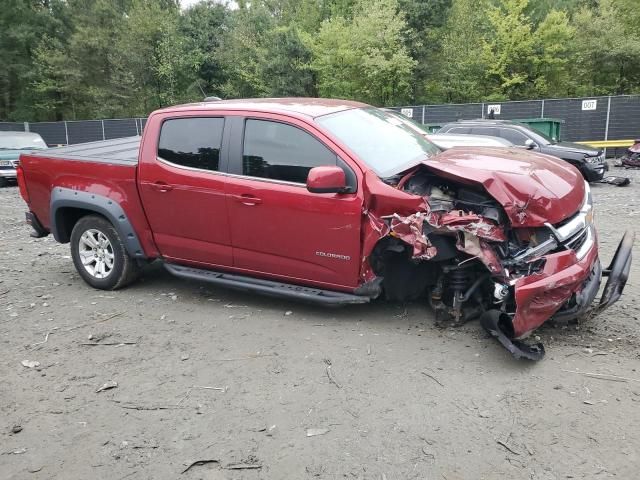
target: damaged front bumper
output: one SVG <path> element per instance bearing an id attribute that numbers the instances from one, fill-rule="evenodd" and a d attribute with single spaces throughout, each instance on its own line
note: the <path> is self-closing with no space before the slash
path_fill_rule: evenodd
<path id="1" fill-rule="evenodd" d="M 549 319 L 565 322 L 601 312 L 619 299 L 628 279 L 631 265 L 634 234 L 626 231 L 619 245 L 609 267 L 602 271 L 595 240 L 582 259 L 578 259 L 575 251 L 568 251 L 547 255 L 544 267 L 539 273 L 519 279 L 515 285 L 516 314 L 512 316 L 496 310 L 491 310 L 484 313 L 480 320 L 482 326 L 517 358 L 539 360 L 545 355 L 542 344 L 528 345 L 518 341 Z M 594 304 L 603 276 L 608 278 L 598 304 Z"/>
<path id="2" fill-rule="evenodd" d="M 526 260 L 538 262 L 539 270 L 534 273 L 510 280 L 515 307 L 510 314 L 501 311 L 501 316 L 484 315 L 480 322 L 484 328 L 516 356 L 536 360 L 544 356 L 544 350 L 540 345 L 531 347 L 516 341 L 525 337 L 545 322 L 551 319 L 557 322 L 566 322 L 601 312 L 620 298 L 628 278 L 631 264 L 634 235 L 630 232 L 625 233 L 608 268 L 603 271 L 598 254 L 597 234 L 593 220 L 593 204 L 588 186 L 583 204 L 578 213 L 559 227 L 544 224 L 551 234 L 548 240 L 537 247 L 529 250 L 535 250 L 534 255 Z M 599 291 L 603 277 L 609 277 L 598 304 L 594 303 Z"/>
<path id="3" fill-rule="evenodd" d="M 381 288 L 387 299 L 403 301 L 419 298 L 425 293 L 439 323 L 457 325 L 479 318 L 483 327 L 516 357 L 538 360 L 545 354 L 542 345 L 529 346 L 520 341 L 548 320 L 565 321 L 597 313 L 616 301 L 622 293 L 630 270 L 633 234 L 625 235 L 609 268 L 603 271 L 599 258 L 592 197 L 587 182 L 582 189 L 576 183 L 569 192 L 579 191 L 582 201 L 575 195 L 563 205 L 532 192 L 528 200 L 493 189 L 494 198 L 468 186 L 435 176 L 428 171 L 417 169 L 390 180 L 389 192 L 379 186 L 369 192 L 368 203 L 373 208 L 365 210 L 364 235 L 365 254 L 362 260 L 361 276 L 364 284 L 381 277 Z M 604 276 L 610 277 L 598 305 L 594 304 Z M 560 191 L 571 182 L 555 185 Z M 528 204 L 537 198 L 536 210 Z M 528 188 L 523 184 L 518 184 L 519 192 Z"/>

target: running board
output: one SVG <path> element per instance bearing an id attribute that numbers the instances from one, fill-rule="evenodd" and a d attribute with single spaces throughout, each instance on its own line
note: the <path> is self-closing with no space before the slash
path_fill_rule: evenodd
<path id="1" fill-rule="evenodd" d="M 270 296 L 288 298 L 318 304 L 331 305 L 361 304 L 370 302 L 370 297 L 313 288 L 234 274 L 183 266 L 169 263 L 164 263 L 165 268 L 174 275 L 183 278 L 203 281 L 234 289 L 258 293 Z"/>

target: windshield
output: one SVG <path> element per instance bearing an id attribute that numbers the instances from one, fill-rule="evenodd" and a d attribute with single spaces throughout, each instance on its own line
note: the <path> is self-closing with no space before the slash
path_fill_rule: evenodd
<path id="1" fill-rule="evenodd" d="M 350 149 L 355 153 L 382 178 L 389 177 L 405 170 L 439 153 L 440 149 L 424 137 L 425 132 L 415 126 L 391 113 L 371 107 L 360 109 L 351 109 L 319 117 L 316 121 L 339 139 Z"/>
<path id="2" fill-rule="evenodd" d="M 7 150 L 39 149 L 43 149 L 47 147 L 43 139 L 39 135 L 35 134 L 29 135 L 9 134 L 7 135 L 0 135 L 0 149 Z"/>

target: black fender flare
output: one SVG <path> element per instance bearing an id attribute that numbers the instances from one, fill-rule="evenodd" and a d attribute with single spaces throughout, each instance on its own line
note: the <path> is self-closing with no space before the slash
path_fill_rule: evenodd
<path id="1" fill-rule="evenodd" d="M 138 237 L 126 213 L 117 202 L 105 196 L 63 187 L 55 187 L 51 192 L 50 213 L 51 231 L 57 242 L 65 243 L 69 241 L 65 236 L 60 224 L 59 211 L 64 208 L 75 208 L 94 212 L 103 216 L 110 221 L 119 234 L 129 255 L 133 258 L 146 258 Z"/>

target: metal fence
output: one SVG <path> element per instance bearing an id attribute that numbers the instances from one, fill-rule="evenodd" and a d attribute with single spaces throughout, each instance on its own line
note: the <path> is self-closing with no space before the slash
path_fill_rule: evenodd
<path id="1" fill-rule="evenodd" d="M 495 119 L 509 120 L 533 118 L 552 118 L 562 120 L 561 135 L 563 140 L 583 141 L 624 140 L 640 137 L 640 95 L 624 95 L 622 96 L 609 96 L 518 101 L 459 104 L 427 105 L 397 107 L 393 108 L 421 123 L 435 126 L 464 119 L 486 118 L 493 109 Z"/>
<path id="2" fill-rule="evenodd" d="M 460 104 L 424 105 L 400 107 L 393 107 L 417 121 L 429 125 L 440 125 L 462 119 L 486 118 L 492 109 L 496 119 L 554 118 L 562 120 L 561 134 L 562 140 L 582 141 L 625 140 L 640 137 L 640 95 L 625 95 L 575 98 Z M 29 131 L 39 133 L 48 145 L 72 144 L 137 135 L 142 133 L 147 119 L 141 118 L 92 120 L 51 122 L 0 122 L 0 131 Z"/>
<path id="3" fill-rule="evenodd" d="M 127 119 L 116 119 L 46 122 L 0 122 L 0 131 L 22 131 L 39 133 L 49 146 L 73 144 L 133 136 L 142 134 L 147 119 L 141 118 L 129 118 Z"/>

